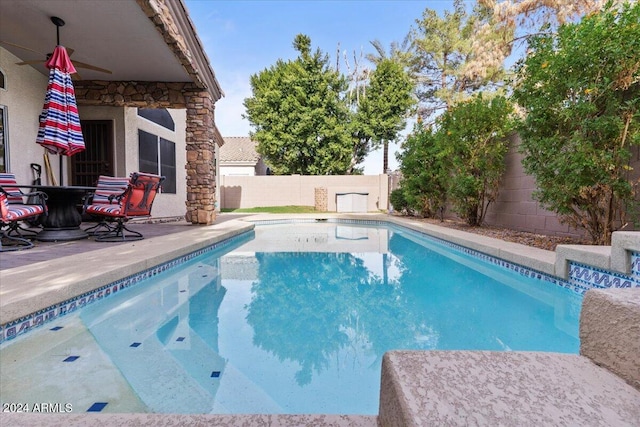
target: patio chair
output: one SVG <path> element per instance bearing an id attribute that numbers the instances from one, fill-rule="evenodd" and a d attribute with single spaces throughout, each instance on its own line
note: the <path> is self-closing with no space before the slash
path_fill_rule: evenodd
<path id="1" fill-rule="evenodd" d="M 23 192 L 17 182 L 15 174 L 9 173 L 0 173 L 0 189 L 5 192 L 9 204 L 25 205 L 25 199 L 27 205 L 39 204 L 41 198 L 44 193 L 38 191 L 26 193 Z M 23 237 L 23 233 L 26 233 L 32 237 L 38 232 L 26 228 L 21 225 L 20 224 L 9 232 L 16 233 L 19 237 Z M 39 226 L 38 216 L 26 218 L 25 222 L 32 226 Z"/>
<path id="2" fill-rule="evenodd" d="M 149 217 L 154 199 L 165 177 L 140 172 L 131 174 L 126 190 L 122 194 L 108 196 L 109 204 L 90 204 L 85 211 L 90 214 L 105 218 L 115 223 L 108 232 L 96 234 L 95 241 L 106 242 L 116 242 L 140 240 L 144 238 L 142 234 L 126 227 L 126 222 L 135 217 Z"/>
<path id="3" fill-rule="evenodd" d="M 95 192 L 88 195 L 85 199 L 83 208 L 83 212 L 86 212 L 89 205 L 107 205 L 111 204 L 110 196 L 117 196 L 121 194 L 126 190 L 129 183 L 129 178 L 125 177 L 113 177 L 104 175 L 100 175 L 97 183 Z M 88 235 L 95 235 L 103 233 L 107 233 L 114 230 L 113 223 L 114 219 L 110 217 L 100 216 L 97 224 L 84 230 Z"/>
<path id="4" fill-rule="evenodd" d="M 0 187 L 0 228 L 1 232 L 0 241 L 0 252 L 13 251 L 32 248 L 33 243 L 22 235 L 18 230 L 21 221 L 39 216 L 47 213 L 46 202 L 46 194 L 39 192 L 31 193 L 32 196 L 39 198 L 40 204 L 29 204 L 9 203 L 9 194 Z M 10 233 L 17 231 L 17 236 Z"/>

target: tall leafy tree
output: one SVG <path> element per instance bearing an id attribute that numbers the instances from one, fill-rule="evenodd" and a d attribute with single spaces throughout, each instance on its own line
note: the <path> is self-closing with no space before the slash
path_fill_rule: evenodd
<path id="1" fill-rule="evenodd" d="M 365 98 L 359 103 L 356 123 L 360 124 L 365 133 L 369 135 L 374 149 L 383 146 L 383 169 L 382 173 L 386 173 L 388 169 L 388 146 L 390 141 L 396 140 L 399 134 L 405 127 L 407 114 L 414 103 L 412 95 L 413 85 L 409 77 L 400 64 L 392 59 L 383 59 L 378 63 L 376 68 L 371 75 Z"/>
<path id="2" fill-rule="evenodd" d="M 451 163 L 450 177 L 448 181 L 448 195 L 457 214 L 473 226 L 482 225 L 488 207 L 496 199 L 501 178 L 505 168 L 505 156 L 508 149 L 507 135 L 512 131 L 514 123 L 514 108 L 506 98 L 499 96 L 488 99 L 481 92 L 464 102 L 461 102 L 443 114 L 438 120 L 437 140 Z"/>
<path id="3" fill-rule="evenodd" d="M 511 55 L 515 49 L 526 45 L 529 38 L 541 32 L 550 34 L 555 33 L 559 25 L 576 20 L 583 16 L 600 11 L 606 0 L 478 0 L 478 4 L 483 8 L 486 14 L 484 19 L 476 24 L 472 47 L 474 54 L 464 67 L 463 73 L 468 77 L 486 76 L 503 66 L 505 59 Z M 617 3 L 622 3 L 630 0 L 613 0 Z"/>
<path id="4" fill-rule="evenodd" d="M 476 8 L 471 13 L 467 12 L 465 4 L 462 0 L 454 0 L 454 11 L 447 11 L 441 16 L 434 10 L 426 8 L 422 18 L 416 21 L 417 26 L 411 30 L 412 49 L 413 57 L 411 61 L 412 74 L 418 82 L 417 95 L 420 101 L 420 117 L 432 121 L 442 112 L 459 101 L 467 98 L 473 91 L 479 89 L 487 79 L 469 79 L 463 72 L 465 63 L 474 55 L 472 47 L 473 36 L 476 25 L 482 17 L 482 8 Z"/>
<path id="5" fill-rule="evenodd" d="M 612 232 L 626 223 L 629 214 L 637 216 L 640 212 L 638 201 L 634 196 L 639 183 L 630 176 L 630 146 L 640 144 L 640 2 L 620 9 L 609 7 L 604 12 L 591 14 L 577 24 L 567 24 L 560 27 L 557 36 L 544 35 L 533 38 L 527 58 L 519 63 L 514 97 L 524 109 L 526 117 L 521 126 L 522 144 L 525 170 L 536 178 L 538 189 L 534 196 L 547 208 L 558 213 L 562 222 L 586 230 L 595 244 L 609 244 Z"/>
<path id="6" fill-rule="evenodd" d="M 446 201 L 450 201 L 456 213 L 470 225 L 481 225 L 490 204 L 496 199 L 499 185 L 505 166 L 504 157 L 508 149 L 507 135 L 513 128 L 513 106 L 506 98 L 499 96 L 488 98 L 479 93 L 468 100 L 457 104 L 441 115 L 434 126 L 425 127 L 422 123 L 418 123 L 403 145 L 403 152 L 397 156 L 403 176 L 401 183 L 402 194 L 411 208 L 430 218 L 443 213 Z"/>
<path id="7" fill-rule="evenodd" d="M 293 45 L 300 55 L 293 61 L 278 60 L 275 65 L 251 76 L 252 97 L 245 99 L 246 117 L 256 129 L 252 136 L 258 143 L 257 149 L 275 174 L 306 174 L 310 175 L 343 174 L 349 170 L 353 153 L 353 146 L 349 126 L 350 112 L 343 98 L 346 87 L 346 80 L 328 66 L 328 56 L 318 49 L 312 53 L 310 37 L 300 34 L 295 37 Z"/>
<path id="8" fill-rule="evenodd" d="M 377 38 L 369 43 L 374 47 L 375 53 L 368 53 L 365 58 L 377 66 L 382 60 L 389 59 L 394 61 L 404 66 L 409 67 L 411 60 L 410 47 L 411 43 L 411 39 L 408 34 L 403 40 L 401 44 L 395 41 L 390 44 L 389 53 Z"/>
<path id="9" fill-rule="evenodd" d="M 438 140 L 434 131 L 429 127 L 425 127 L 422 123 L 418 123 L 402 145 L 402 150 L 397 156 L 402 176 L 401 186 L 400 190 L 409 208 L 426 217 L 434 217 L 439 214 L 442 219 L 446 203 L 447 187 L 451 167 L 449 159 Z"/>

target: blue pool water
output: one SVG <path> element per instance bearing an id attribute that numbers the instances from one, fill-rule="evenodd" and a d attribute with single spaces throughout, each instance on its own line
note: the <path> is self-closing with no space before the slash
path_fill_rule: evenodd
<path id="1" fill-rule="evenodd" d="M 398 227 L 327 224 L 263 225 L 256 227 L 255 234 L 237 242 L 231 250 L 210 252 L 82 310 L 79 317 L 149 411 L 173 413 L 308 413 L 377 414 L 382 354 L 391 349 L 415 349 L 579 352 L 578 319 L 582 297 L 551 283 L 532 279 L 456 251 L 422 235 Z"/>

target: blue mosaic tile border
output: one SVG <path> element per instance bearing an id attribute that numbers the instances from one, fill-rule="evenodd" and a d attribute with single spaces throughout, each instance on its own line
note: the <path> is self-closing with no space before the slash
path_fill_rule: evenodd
<path id="1" fill-rule="evenodd" d="M 640 287 L 640 276 L 633 274 L 628 276 L 618 273 L 608 271 L 591 266 L 573 262 L 569 262 L 570 271 L 569 275 L 571 283 L 591 288 L 596 288 L 600 289 L 609 288 L 623 288 Z"/>
<path id="2" fill-rule="evenodd" d="M 249 221 L 256 225 L 276 225 L 280 224 L 303 223 L 336 223 L 345 224 L 368 225 L 386 225 L 390 224 L 389 222 L 380 220 L 345 219 L 339 218 L 301 218 L 297 219 L 287 219 L 265 220 Z"/>
<path id="3" fill-rule="evenodd" d="M 487 254 L 434 236 L 416 229 L 408 228 L 412 231 L 420 234 L 442 245 L 454 250 L 506 269 L 511 270 L 525 277 L 541 280 L 541 281 L 568 289 L 580 295 L 584 294 L 591 287 L 586 287 L 582 284 L 576 284 L 558 277 L 547 274 L 531 268 L 496 257 Z M 393 225 L 403 228 L 407 228 L 397 224 Z"/>
<path id="4" fill-rule="evenodd" d="M 568 280 L 554 276 L 514 263 L 450 242 L 417 230 L 411 229 L 432 239 L 448 247 L 483 260 L 498 266 L 512 270 L 526 277 L 531 277 L 563 287 L 582 295 L 588 290 L 594 288 L 621 288 L 640 287 L 640 253 L 632 252 L 632 272 L 630 276 L 600 269 L 594 267 L 576 263 L 570 263 L 570 272 Z"/>
<path id="5" fill-rule="evenodd" d="M 637 280 L 636 281 L 640 282 L 640 252 L 631 252 L 631 276 L 635 278 Z"/>
<path id="6" fill-rule="evenodd" d="M 68 300 L 0 326 L 0 343 L 13 339 L 34 329 L 77 310 L 87 305 L 100 300 L 137 284 L 148 278 L 155 276 L 163 272 L 174 268 L 198 256 L 227 246 L 247 237 L 253 231 L 249 231 L 235 236 L 202 249 L 192 252 L 181 257 L 156 266 L 106 285 Z"/>

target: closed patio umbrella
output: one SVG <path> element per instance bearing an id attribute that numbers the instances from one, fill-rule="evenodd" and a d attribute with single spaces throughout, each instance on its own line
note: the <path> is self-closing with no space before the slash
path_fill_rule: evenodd
<path id="1" fill-rule="evenodd" d="M 50 69 L 49 78 L 43 109 L 41 114 L 38 134 L 36 142 L 44 147 L 49 152 L 60 155 L 60 182 L 62 186 L 62 155 L 70 156 L 84 150 L 85 146 L 81 128 L 71 75 L 76 71 L 64 47 L 58 45 L 45 65 Z"/>

